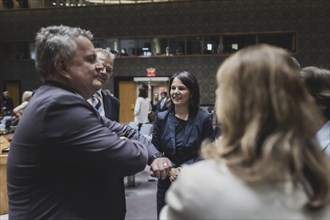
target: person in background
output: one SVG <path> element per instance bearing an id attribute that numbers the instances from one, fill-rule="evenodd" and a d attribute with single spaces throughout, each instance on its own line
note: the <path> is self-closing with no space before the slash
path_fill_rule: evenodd
<path id="1" fill-rule="evenodd" d="M 2 95 L 0 95 L 0 119 L 2 116 Z"/>
<path id="2" fill-rule="evenodd" d="M 217 73 L 216 106 L 216 114 L 223 128 L 221 136 L 212 143 L 205 143 L 202 147 L 202 153 L 204 160 L 191 166 L 183 168 L 179 177 L 169 190 L 166 197 L 167 205 L 161 212 L 161 219 L 292 219 L 328 219 L 330 212 L 330 190 L 329 167 L 326 155 L 320 151 L 314 137 L 319 125 L 314 118 L 317 113 L 316 107 L 311 105 L 312 101 L 300 78 L 299 70 L 287 51 L 269 45 L 262 44 L 241 49 L 223 62 Z"/>
<path id="3" fill-rule="evenodd" d="M 151 110 L 151 104 L 149 100 L 147 90 L 145 87 L 141 87 L 140 89 L 139 87 L 139 94 L 137 99 L 136 99 L 134 111 L 134 122 L 137 123 L 138 123 L 138 127 L 139 129 L 141 128 L 142 124 L 147 123 L 149 122 L 148 115 Z"/>
<path id="4" fill-rule="evenodd" d="M 120 56 L 128 56 L 128 54 L 126 48 L 122 48 L 120 52 Z"/>
<path id="5" fill-rule="evenodd" d="M 119 122 L 119 113 L 120 105 L 119 100 L 115 97 L 109 94 L 101 89 L 99 89 L 88 101 L 91 105 L 95 106 L 95 103 L 100 103 L 98 110 L 101 116 L 104 116 L 111 120 Z M 112 76 L 115 57 L 112 53 L 105 49 L 101 48 L 96 48 L 95 51 L 97 55 L 97 60 L 102 64 L 104 68 L 101 72 L 101 75 L 100 80 L 102 83 L 102 88 L 106 85 Z"/>
<path id="6" fill-rule="evenodd" d="M 12 114 L 13 108 L 14 107 L 13 100 L 10 96 L 9 92 L 8 91 L 4 91 L 2 94 L 2 104 L 1 108 L 2 114 L 3 116 L 7 116 Z"/>
<path id="7" fill-rule="evenodd" d="M 221 124 L 218 122 L 215 111 L 214 106 L 210 106 L 208 109 L 208 111 L 212 119 L 212 123 L 213 129 L 215 133 L 215 136 L 216 138 L 221 135 Z"/>
<path id="8" fill-rule="evenodd" d="M 162 91 L 164 92 L 161 92 L 161 98 L 158 102 L 156 108 L 156 113 L 164 111 L 168 109 L 168 106 L 170 102 L 170 100 L 167 96 L 167 92 L 166 91 Z"/>
<path id="9" fill-rule="evenodd" d="M 165 194 L 173 181 L 175 181 L 180 172 L 182 166 L 194 163 L 200 160 L 199 152 L 202 141 L 207 139 L 214 140 L 215 136 L 210 115 L 199 108 L 200 96 L 199 86 L 196 78 L 189 72 L 184 71 L 176 73 L 172 76 L 169 83 L 170 100 L 169 110 L 164 111 L 157 114 L 152 137 L 152 142 L 156 148 L 168 158 L 171 160 L 174 167 L 171 169 L 170 174 L 166 179 L 158 180 L 157 191 L 157 210 L 158 216 L 161 209 L 165 204 Z"/>
<path id="10" fill-rule="evenodd" d="M 13 111 L 17 116 L 20 119 L 21 118 L 24 111 L 24 109 L 25 109 L 33 94 L 33 92 L 31 91 L 24 91 L 22 97 L 22 103 L 14 108 Z"/>
<path id="11" fill-rule="evenodd" d="M 302 68 L 301 73 L 305 84 L 309 92 L 313 97 L 317 106 L 318 106 L 321 111 L 320 117 L 318 118 L 320 122 L 321 127 L 319 131 L 317 132 L 316 137 L 322 149 L 322 151 L 326 152 L 329 157 L 330 155 L 330 70 L 316 67 L 312 66 Z"/>
<path id="12" fill-rule="evenodd" d="M 44 83 L 37 89 L 24 112 L 28 117 L 22 117 L 18 125 L 11 143 L 7 166 L 7 184 L 9 204 L 9 219 L 102 219 L 117 219 L 124 220 L 126 211 L 125 195 L 121 189 L 121 182 L 117 179 L 142 171 L 148 163 L 155 177 L 164 178 L 169 173 L 169 169 L 164 167 L 162 163 L 171 163 L 168 159 L 160 156 L 156 148 L 145 138 L 135 130 L 100 116 L 97 110 L 86 101 L 102 87 L 102 73 L 104 66 L 99 62 L 92 42 L 93 36 L 91 32 L 77 27 L 70 27 L 61 25 L 41 28 L 36 36 L 36 58 L 35 63 L 38 74 Z"/>
<path id="13" fill-rule="evenodd" d="M 160 97 L 159 93 L 157 92 L 155 92 L 153 96 L 153 98 L 151 102 L 152 107 L 152 111 L 155 112 L 157 111 L 157 104 L 159 103 Z"/>

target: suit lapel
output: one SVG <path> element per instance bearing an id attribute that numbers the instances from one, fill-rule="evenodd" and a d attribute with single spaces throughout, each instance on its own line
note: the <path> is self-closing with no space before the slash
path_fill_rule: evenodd
<path id="1" fill-rule="evenodd" d="M 104 111 L 105 111 L 105 115 L 107 118 L 111 118 L 111 113 L 112 111 L 110 107 L 111 107 L 111 105 L 110 100 L 106 97 L 107 93 L 106 95 L 102 90 L 103 103 Z"/>
<path id="2" fill-rule="evenodd" d="M 191 133 L 193 129 L 193 127 L 195 120 L 196 117 L 189 115 L 189 117 L 185 127 L 184 137 L 185 139 L 183 143 L 183 146 L 187 146 L 187 143 Z"/>
<path id="3" fill-rule="evenodd" d="M 169 114 L 169 118 L 168 116 L 169 123 L 170 137 L 172 145 L 172 146 L 175 150 L 176 146 L 175 130 L 176 125 L 175 124 L 175 116 L 173 111 L 170 111 Z"/>

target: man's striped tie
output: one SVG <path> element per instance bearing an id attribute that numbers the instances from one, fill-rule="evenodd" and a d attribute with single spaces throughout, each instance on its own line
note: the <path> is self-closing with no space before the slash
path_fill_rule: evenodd
<path id="1" fill-rule="evenodd" d="M 102 105 L 101 102 L 100 97 L 97 96 L 99 95 L 93 95 L 92 98 L 92 104 L 96 110 L 100 113 L 101 116 L 104 116 L 104 111 L 101 105 Z"/>

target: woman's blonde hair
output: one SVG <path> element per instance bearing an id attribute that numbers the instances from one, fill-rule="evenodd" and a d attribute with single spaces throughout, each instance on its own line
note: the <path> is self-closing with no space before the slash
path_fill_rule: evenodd
<path id="1" fill-rule="evenodd" d="M 22 100 L 23 102 L 26 101 L 30 101 L 28 100 L 32 97 L 33 93 L 32 91 L 24 91 L 22 96 Z"/>
<path id="2" fill-rule="evenodd" d="M 304 87 L 299 74 L 299 70 L 286 50 L 263 44 L 246 48 L 239 51 L 225 61 L 218 70 L 217 75 L 216 105 L 215 106 L 217 118 L 221 124 L 223 131 L 217 141 L 212 144 L 204 144 L 202 152 L 205 158 L 212 158 L 216 160 L 224 160 L 232 172 L 247 182 L 266 181 L 282 181 L 289 177 L 294 184 L 302 184 L 309 198 L 307 207 L 312 208 L 320 207 L 329 201 L 329 169 L 326 157 L 320 150 L 314 137 L 319 126 L 315 121 L 316 108 L 310 107 L 312 100 Z"/>

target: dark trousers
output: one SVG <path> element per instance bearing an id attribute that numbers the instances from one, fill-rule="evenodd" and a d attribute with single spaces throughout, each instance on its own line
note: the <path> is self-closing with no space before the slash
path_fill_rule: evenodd
<path id="1" fill-rule="evenodd" d="M 167 178 L 163 180 L 159 179 L 158 181 L 157 190 L 157 219 L 159 219 L 159 215 L 161 210 L 166 204 L 165 199 L 165 195 L 171 184 L 171 183 L 168 176 Z"/>
<path id="2" fill-rule="evenodd" d="M 138 123 L 138 130 L 139 132 L 143 123 Z"/>

